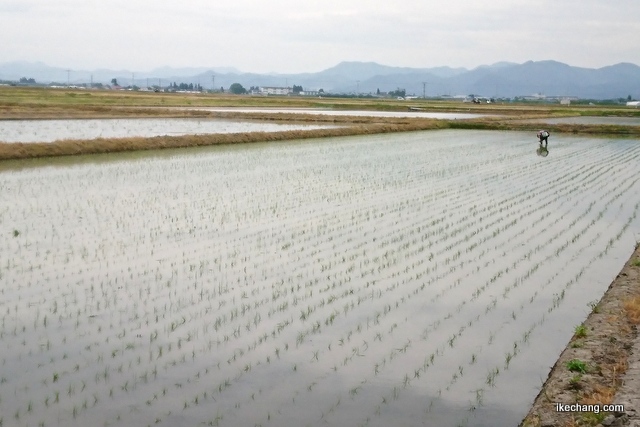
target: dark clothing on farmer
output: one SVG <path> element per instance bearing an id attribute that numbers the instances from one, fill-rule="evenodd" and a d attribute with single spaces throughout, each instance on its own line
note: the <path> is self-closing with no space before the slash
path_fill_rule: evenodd
<path id="1" fill-rule="evenodd" d="M 544 141 L 545 144 L 545 148 L 548 144 L 548 139 L 550 135 L 551 134 L 547 131 L 545 130 L 540 130 L 537 134 L 538 139 L 539 137 L 539 142 L 541 146 Z"/>

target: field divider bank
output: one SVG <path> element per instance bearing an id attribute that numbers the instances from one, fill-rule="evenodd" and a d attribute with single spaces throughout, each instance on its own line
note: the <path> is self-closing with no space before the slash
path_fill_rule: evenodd
<path id="1" fill-rule="evenodd" d="M 222 134 L 169 135 L 149 137 L 106 138 L 63 140 L 51 142 L 16 143 L 0 143 L 0 160 L 19 159 L 122 152 L 209 146 L 213 145 L 295 140 L 328 137 L 347 136 L 444 129 L 489 130 L 516 130 L 531 131 L 543 127 L 553 134 L 563 133 L 578 134 L 628 136 L 640 136 L 640 126 L 562 124 L 524 123 L 499 117 L 487 117 L 479 119 L 445 120 L 422 118 L 396 118 L 353 116 L 339 116 L 281 113 L 268 114 L 262 113 L 212 112 L 187 110 L 182 111 L 139 108 L 120 111 L 120 116 L 129 116 L 134 113 L 141 118 L 154 116 L 171 118 L 182 117 L 217 118 L 274 122 L 328 124 L 335 127 L 324 129 L 296 130 L 273 132 L 249 132 Z M 114 111 L 105 109 L 104 114 L 114 114 Z"/>
<path id="2" fill-rule="evenodd" d="M 319 120 L 314 117 L 314 122 L 325 122 L 340 126 L 335 128 L 273 132 L 247 132 L 227 134 L 203 134 L 176 136 L 169 135 L 152 137 L 103 138 L 80 140 L 62 140 L 49 143 L 0 143 L 0 160 L 63 156 L 87 154 L 95 154 L 177 148 L 198 147 L 225 144 L 234 144 L 292 140 L 314 138 L 376 134 L 446 128 L 446 122 L 435 120 L 412 120 L 392 121 L 376 120 L 383 123 L 371 123 L 370 118 L 358 118 L 362 123 L 349 123 L 346 117 L 333 120 Z M 296 117 L 296 122 L 309 122 Z"/>

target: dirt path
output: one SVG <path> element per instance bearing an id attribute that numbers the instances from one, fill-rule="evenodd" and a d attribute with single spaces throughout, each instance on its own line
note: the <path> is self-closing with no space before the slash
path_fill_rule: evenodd
<path id="1" fill-rule="evenodd" d="M 582 326 L 578 326 L 573 337 L 552 369 L 529 413 L 520 427 L 626 426 L 640 427 L 640 337 L 637 332 L 640 321 L 640 245 L 635 251 Z M 619 404 L 624 406 L 624 410 L 606 412 L 592 405 Z M 574 411 L 564 405 L 559 412 L 559 404 L 565 405 L 576 404 L 593 406 L 580 408 L 593 410 Z"/>
<path id="2" fill-rule="evenodd" d="M 627 425 L 634 427 L 640 427 L 640 335 L 637 335 L 633 347 L 633 352 L 629 358 L 629 366 L 623 378 L 623 384 L 614 399 L 614 402 L 625 405 L 625 412 L 629 418 Z M 623 421 L 621 425 L 625 425 L 625 420 L 621 420 Z"/>

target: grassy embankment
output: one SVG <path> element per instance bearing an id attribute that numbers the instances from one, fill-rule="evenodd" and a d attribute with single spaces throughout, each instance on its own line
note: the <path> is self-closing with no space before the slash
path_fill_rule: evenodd
<path id="1" fill-rule="evenodd" d="M 523 123 L 522 119 L 570 116 L 640 116 L 640 110 L 623 107 L 599 106 L 577 107 L 548 104 L 472 104 L 453 101 L 365 99 L 240 96 L 222 94 L 175 94 L 117 91 L 96 91 L 11 87 L 0 87 L 0 119 L 164 117 L 191 117 L 273 121 L 338 125 L 339 128 L 299 131 L 197 135 L 62 141 L 51 143 L 0 143 L 0 160 L 9 159 L 115 152 L 268 141 L 437 129 L 510 130 L 531 131 L 543 126 L 553 133 L 570 133 L 603 134 L 621 136 L 640 136 L 640 126 L 584 125 Z M 446 120 L 399 118 L 379 118 L 352 116 L 330 116 L 277 113 L 245 113 L 192 110 L 181 107 L 251 107 L 283 109 L 290 108 L 318 108 L 342 110 L 406 111 L 410 106 L 429 112 L 455 112 L 495 115 L 476 119 Z"/>

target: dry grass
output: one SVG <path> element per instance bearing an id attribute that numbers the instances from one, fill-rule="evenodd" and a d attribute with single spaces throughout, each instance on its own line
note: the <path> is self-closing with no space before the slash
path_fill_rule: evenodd
<path id="1" fill-rule="evenodd" d="M 539 427 L 541 426 L 541 422 L 539 414 L 535 414 L 525 419 L 523 423 L 522 423 L 520 427 Z"/>
<path id="2" fill-rule="evenodd" d="M 625 354 L 618 362 L 612 365 L 612 387 L 617 390 L 623 383 L 622 377 L 627 370 L 628 366 L 628 359 Z"/>
<path id="3" fill-rule="evenodd" d="M 627 300 L 623 302 L 623 306 L 626 312 L 629 321 L 635 325 L 640 325 L 640 295 L 635 297 Z"/>
<path id="4" fill-rule="evenodd" d="M 596 386 L 595 390 L 587 395 L 583 396 L 579 403 L 586 405 L 596 405 L 601 406 L 613 403 L 616 391 L 616 387 Z M 602 411 L 598 412 L 586 412 L 580 414 L 580 423 L 576 425 L 589 426 L 594 426 L 599 425 L 608 414 L 608 413 Z"/>
<path id="5" fill-rule="evenodd" d="M 580 427 L 580 423 L 579 425 L 575 417 L 575 416 L 572 415 L 570 419 L 565 422 L 562 427 Z"/>
<path id="6" fill-rule="evenodd" d="M 580 425 L 574 414 L 567 413 L 565 418 L 562 422 L 562 424 L 558 424 L 558 427 L 581 427 L 581 423 Z M 542 427 L 542 420 L 537 414 L 528 418 L 522 423 L 520 427 Z"/>
<path id="7" fill-rule="evenodd" d="M 586 405 L 604 405 L 613 403 L 613 400 L 615 396 L 616 389 L 612 387 L 597 385 L 592 392 L 584 396 L 580 399 L 580 403 Z"/>

